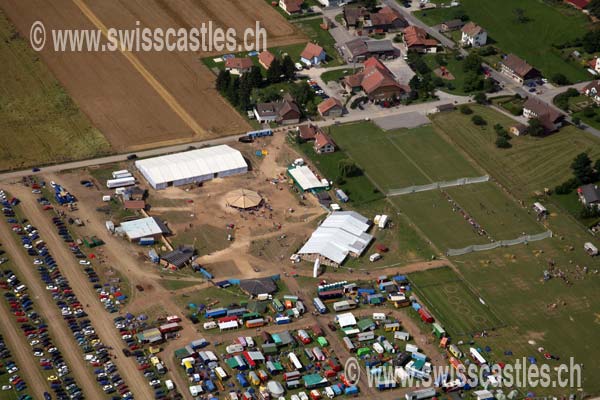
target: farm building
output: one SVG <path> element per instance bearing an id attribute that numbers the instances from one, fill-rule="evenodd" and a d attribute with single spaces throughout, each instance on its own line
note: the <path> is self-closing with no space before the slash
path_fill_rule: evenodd
<path id="1" fill-rule="evenodd" d="M 343 106 L 340 100 L 336 98 L 330 97 L 330 98 L 322 102 L 318 106 L 318 111 L 320 115 L 324 117 L 329 116 L 338 117 L 342 116 L 343 112 Z"/>
<path id="2" fill-rule="evenodd" d="M 500 71 L 514 80 L 520 83 L 526 83 L 541 77 L 541 72 L 530 65 L 524 60 L 513 54 L 508 54 L 500 63 Z"/>
<path id="3" fill-rule="evenodd" d="M 346 58 L 350 62 L 361 62 L 368 58 L 373 57 L 381 59 L 392 59 L 399 56 L 400 52 L 393 44 L 390 40 L 372 40 L 364 37 L 360 37 L 349 41 L 343 45 L 342 49 Z"/>
<path id="4" fill-rule="evenodd" d="M 341 265 L 348 255 L 355 257 L 360 256 L 371 242 L 374 237 L 367 233 L 370 227 L 368 219 L 353 211 L 342 211 L 331 213 L 314 232 L 298 253 L 304 259 L 308 261 L 313 261 L 317 258 L 320 258 L 322 264 L 336 266 Z"/>
<path id="5" fill-rule="evenodd" d="M 532 97 L 529 97 L 523 106 L 523 116 L 529 119 L 537 118 L 548 134 L 559 129 L 562 125 L 565 116 L 554 108 L 542 101 Z"/>
<path id="6" fill-rule="evenodd" d="M 130 241 L 135 242 L 143 238 L 152 238 L 157 241 L 162 235 L 170 232 L 161 220 L 155 217 L 148 217 L 130 221 L 122 222 L 119 229 L 127 236 Z"/>
<path id="7" fill-rule="evenodd" d="M 410 87 L 397 82 L 394 75 L 381 61 L 373 56 L 364 62 L 364 68 L 361 72 L 345 77 L 343 81 L 343 85 L 347 92 L 351 93 L 363 90 L 370 100 L 375 101 L 381 101 L 405 97 L 410 91 Z"/>
<path id="8" fill-rule="evenodd" d="M 417 26 L 411 25 L 403 30 L 403 40 L 406 47 L 408 51 L 412 50 L 421 53 L 436 53 L 439 43 L 436 39 L 429 38 L 427 32 L 423 29 Z"/>
<path id="9" fill-rule="evenodd" d="M 191 246 L 180 246 L 172 251 L 162 254 L 161 258 L 168 266 L 172 266 L 176 268 L 180 268 L 184 266 L 191 261 L 195 253 L 195 249 Z"/>
<path id="10" fill-rule="evenodd" d="M 239 285 L 241 290 L 247 294 L 255 296 L 261 294 L 269 294 L 274 292 L 278 289 L 276 285 L 272 278 L 268 277 L 266 278 L 249 279 L 240 281 Z"/>
<path id="11" fill-rule="evenodd" d="M 449 20 L 442 23 L 440 27 L 440 31 L 444 32 L 448 32 L 453 31 L 460 29 L 464 26 L 465 22 L 464 22 L 460 19 L 452 19 L 454 20 Z"/>
<path id="12" fill-rule="evenodd" d="M 308 191 L 315 193 L 325 190 L 329 187 L 329 182 L 326 180 L 319 180 L 315 174 L 306 166 L 297 166 L 293 167 L 290 167 L 287 172 L 299 189 L 305 192 Z"/>
<path id="13" fill-rule="evenodd" d="M 136 161 L 135 165 L 152 187 L 157 190 L 164 189 L 170 186 L 178 186 L 206 181 L 216 178 L 245 173 L 248 171 L 248 165 L 239 151 L 227 145 L 216 146 L 146 159 Z"/>
<path id="14" fill-rule="evenodd" d="M 322 131 L 320 127 L 310 124 L 306 124 L 297 127 L 297 134 L 300 140 L 305 142 L 308 141 L 314 140 L 317 133 Z"/>

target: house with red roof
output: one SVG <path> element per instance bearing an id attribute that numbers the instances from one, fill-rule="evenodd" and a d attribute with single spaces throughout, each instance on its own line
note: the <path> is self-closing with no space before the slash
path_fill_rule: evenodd
<path id="1" fill-rule="evenodd" d="M 316 65 L 320 65 L 322 62 L 326 61 L 326 53 L 322 47 L 315 43 L 309 42 L 305 48 L 302 52 L 300 56 L 300 61 L 309 67 Z"/>
<path id="2" fill-rule="evenodd" d="M 580 10 L 582 10 L 592 1 L 590 0 L 564 0 L 564 2 Z"/>
<path id="3" fill-rule="evenodd" d="M 434 39 L 428 37 L 427 32 L 423 29 L 419 27 L 415 26 L 409 26 L 403 30 L 403 41 L 409 51 L 411 50 L 416 51 L 420 53 L 436 53 L 439 45 L 438 41 Z"/>
<path id="4" fill-rule="evenodd" d="M 235 57 L 226 59 L 225 64 L 225 69 L 236 75 L 241 75 L 247 72 L 249 72 L 253 65 L 253 63 L 251 59 L 247 57 L 241 58 Z"/>
<path id="5" fill-rule="evenodd" d="M 313 148 L 317 154 L 322 154 L 331 153 L 335 152 L 336 148 L 335 144 L 331 138 L 328 135 L 321 131 L 319 131 L 315 136 L 314 144 Z"/>
<path id="6" fill-rule="evenodd" d="M 262 51 L 264 52 L 259 53 L 258 57 L 259 63 L 262 67 L 268 70 L 275 59 L 275 57 L 270 51 L 266 50 Z"/>
<path id="7" fill-rule="evenodd" d="M 600 104 L 600 80 L 596 80 L 589 83 L 585 86 L 582 89 L 582 93 L 587 96 L 591 98 L 592 100 L 598 104 Z"/>
<path id="8" fill-rule="evenodd" d="M 342 116 L 343 112 L 343 105 L 340 100 L 336 98 L 331 97 L 321 102 L 318 106 L 318 111 L 321 116 L 325 117 L 330 116 L 334 117 L 338 117 Z"/>
<path id="9" fill-rule="evenodd" d="M 302 6 L 304 2 L 303 0 L 279 0 L 279 7 L 289 15 L 297 14 L 301 13 L 302 9 Z"/>
<path id="10" fill-rule="evenodd" d="M 297 133 L 298 137 L 302 142 L 311 141 L 315 140 L 316 135 L 319 131 L 320 133 L 322 129 L 315 125 L 311 124 L 305 124 L 297 127 Z"/>
<path id="11" fill-rule="evenodd" d="M 381 101 L 396 100 L 405 97 L 410 91 L 410 87 L 399 83 L 391 71 L 377 58 L 371 57 L 363 63 L 364 67 L 363 71 L 353 75 L 348 76 L 344 79 L 343 83 L 348 92 L 364 91 L 371 101 Z"/>

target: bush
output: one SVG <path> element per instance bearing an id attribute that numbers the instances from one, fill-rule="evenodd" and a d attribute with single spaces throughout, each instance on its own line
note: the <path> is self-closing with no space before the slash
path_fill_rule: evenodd
<path id="1" fill-rule="evenodd" d="M 572 178 L 561 184 L 557 186 L 556 186 L 554 190 L 556 194 L 562 195 L 571 193 L 574 190 L 579 186 L 579 182 L 576 178 Z"/>
<path id="2" fill-rule="evenodd" d="M 600 217 L 600 210 L 596 207 L 594 207 L 582 206 L 581 211 L 580 209 L 579 217 L 583 219 L 595 218 Z"/>
<path id="3" fill-rule="evenodd" d="M 487 104 L 487 98 L 485 94 L 481 92 L 475 94 L 474 99 L 478 104 Z"/>
<path id="4" fill-rule="evenodd" d="M 484 118 L 479 115 L 474 115 L 471 119 L 471 120 L 475 125 L 479 126 L 483 126 L 487 124 L 486 120 Z"/>
<path id="5" fill-rule="evenodd" d="M 560 73 L 556 73 L 551 76 L 552 83 L 553 82 L 559 85 L 567 85 L 570 83 L 568 79 L 564 74 Z"/>
<path id="6" fill-rule="evenodd" d="M 346 178 L 350 177 L 354 177 L 362 175 L 362 171 L 352 160 L 348 159 L 341 159 L 338 164 L 338 169 L 341 177 L 345 177 Z"/>
<path id="7" fill-rule="evenodd" d="M 473 113 L 472 109 L 468 106 L 468 105 L 464 104 L 459 107 L 460 112 L 465 115 L 469 115 Z"/>
<path id="8" fill-rule="evenodd" d="M 507 137 L 503 136 L 498 136 L 498 137 L 495 142 L 496 147 L 499 148 L 503 148 L 503 149 L 512 147 L 512 146 Z"/>

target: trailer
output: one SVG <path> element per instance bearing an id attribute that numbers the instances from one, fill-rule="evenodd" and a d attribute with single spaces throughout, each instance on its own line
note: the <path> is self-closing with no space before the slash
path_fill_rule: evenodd
<path id="1" fill-rule="evenodd" d="M 264 129 L 262 130 L 251 131 L 246 133 L 246 137 L 253 139 L 263 137 L 272 136 L 274 132 L 270 129 Z"/>
<path id="2" fill-rule="evenodd" d="M 431 398 L 435 396 L 436 392 L 434 388 L 427 388 L 429 389 L 415 390 L 417 391 L 408 392 L 405 396 L 406 400 L 423 400 Z"/>
<path id="3" fill-rule="evenodd" d="M 207 309 L 205 312 L 205 317 L 208 318 L 216 318 L 223 317 L 227 315 L 227 309 L 225 308 L 218 308 L 214 309 Z"/>
<path id="4" fill-rule="evenodd" d="M 292 364 L 294 368 L 298 371 L 303 369 L 303 365 L 302 364 L 299 360 L 295 353 L 291 352 L 288 354 L 288 358 L 289 360 Z"/>
<path id="5" fill-rule="evenodd" d="M 358 341 L 361 342 L 365 341 L 374 340 L 375 339 L 375 335 L 374 331 L 367 331 L 369 332 L 364 332 L 358 333 L 357 338 Z"/>
<path id="6" fill-rule="evenodd" d="M 463 358 L 463 354 L 460 350 L 455 344 L 451 344 L 448 348 L 449 353 L 455 357 L 459 359 Z"/>
<path id="7" fill-rule="evenodd" d="M 283 374 L 283 380 L 287 382 L 288 381 L 298 380 L 302 377 L 301 376 L 300 372 L 296 371 L 291 371 L 293 372 L 287 372 Z"/>
<path id="8" fill-rule="evenodd" d="M 136 182 L 134 177 L 126 177 L 122 178 L 112 179 L 107 180 L 106 184 L 107 188 L 111 189 L 123 187 L 131 186 L 135 185 L 135 181 Z"/>
<path id="9" fill-rule="evenodd" d="M 343 300 L 345 301 L 341 301 L 333 303 L 333 308 L 335 312 L 345 311 L 348 310 L 353 309 L 357 307 L 357 303 L 351 300 Z"/>
<path id="10" fill-rule="evenodd" d="M 238 373 L 236 376 L 236 378 L 239 383 L 242 387 L 247 387 L 249 386 L 248 382 L 242 373 Z"/>
<path id="11" fill-rule="evenodd" d="M 246 321 L 245 326 L 248 328 L 254 328 L 263 326 L 265 323 L 264 319 L 262 318 L 257 318 L 259 319 L 255 319 Z"/>
<path id="12" fill-rule="evenodd" d="M 122 175 L 127 175 L 131 176 L 131 173 L 126 169 L 122 170 L 114 171 L 112 173 L 113 180 L 114 179 L 124 176 Z"/>
<path id="13" fill-rule="evenodd" d="M 321 314 L 325 314 L 327 311 L 327 309 L 324 304 L 320 298 L 317 297 L 313 299 L 313 304 L 318 312 Z"/>
<path id="14" fill-rule="evenodd" d="M 344 191 L 340 189 L 336 189 L 335 192 L 336 197 L 343 203 L 345 203 L 349 201 L 349 197 L 347 195 Z"/>
<path id="15" fill-rule="evenodd" d="M 418 312 L 422 321 L 428 323 L 433 323 L 434 321 L 434 319 L 428 311 L 423 308 L 419 308 Z"/>
<path id="16" fill-rule="evenodd" d="M 347 337 L 345 335 L 342 339 L 344 345 L 349 352 L 353 352 L 355 349 L 355 347 L 351 340 Z"/>
<path id="17" fill-rule="evenodd" d="M 469 350 L 470 355 L 474 362 L 478 365 L 482 365 L 487 364 L 487 362 L 483 356 L 481 354 L 476 348 L 471 347 Z"/>
<path id="18" fill-rule="evenodd" d="M 345 295 L 342 289 L 336 289 L 332 290 L 322 291 L 318 293 L 318 297 L 323 301 L 331 300 L 339 298 L 341 298 Z"/>
<path id="19" fill-rule="evenodd" d="M 446 332 L 442 326 L 438 323 L 433 323 L 432 326 L 432 333 L 439 339 L 446 336 Z"/>
<path id="20" fill-rule="evenodd" d="M 312 349 L 312 353 L 316 359 L 316 360 L 323 361 L 327 358 L 326 357 L 322 350 L 318 347 L 313 347 Z"/>

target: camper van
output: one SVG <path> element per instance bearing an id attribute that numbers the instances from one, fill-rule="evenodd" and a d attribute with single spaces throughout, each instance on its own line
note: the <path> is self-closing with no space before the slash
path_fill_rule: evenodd
<path id="1" fill-rule="evenodd" d="M 382 258 L 381 254 L 377 253 L 375 253 L 369 256 L 369 258 L 370 262 L 374 262 Z"/>
<path id="2" fill-rule="evenodd" d="M 207 330 L 213 329 L 217 327 L 217 323 L 214 321 L 204 322 L 203 327 L 206 331 Z"/>

